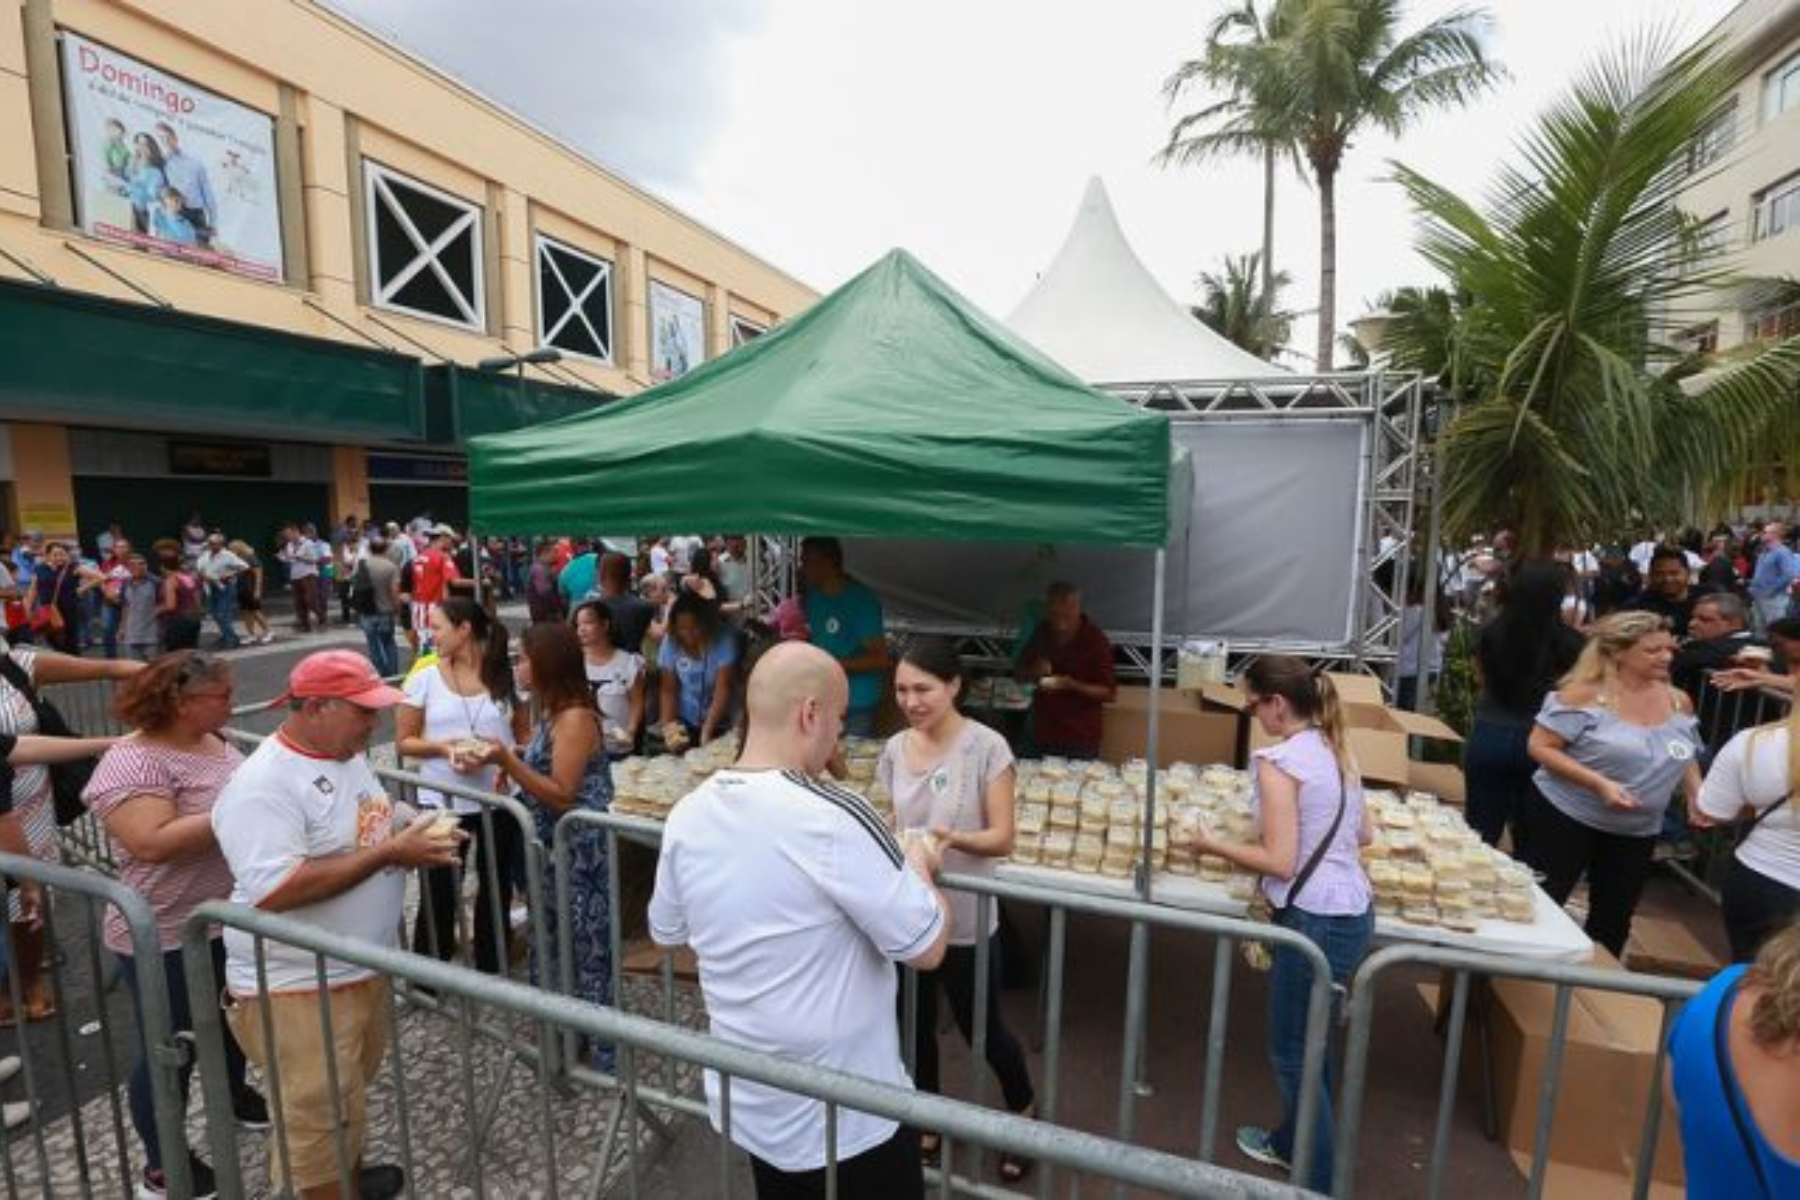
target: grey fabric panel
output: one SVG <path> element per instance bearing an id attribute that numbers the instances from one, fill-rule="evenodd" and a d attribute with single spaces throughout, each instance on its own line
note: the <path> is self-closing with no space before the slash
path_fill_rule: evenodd
<path id="1" fill-rule="evenodd" d="M 1165 623 L 1170 634 L 1340 643 L 1349 640 L 1357 531 L 1362 509 L 1359 485 L 1366 426 L 1355 422 L 1175 422 L 1174 437 L 1193 452 L 1195 493 L 1190 536 L 1169 548 Z M 1105 629 L 1148 632 L 1153 579 L 1151 551 L 1015 543 L 860 540 L 846 543 L 847 566 L 881 596 L 889 617 L 925 624 L 953 623 L 1013 630 L 1052 580 L 1067 579 L 1082 587 L 1086 609 Z"/>

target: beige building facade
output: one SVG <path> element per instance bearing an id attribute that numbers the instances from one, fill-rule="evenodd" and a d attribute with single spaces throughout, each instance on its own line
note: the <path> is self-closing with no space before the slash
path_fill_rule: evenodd
<path id="1" fill-rule="evenodd" d="M 466 437 L 558 415 L 631 394 L 713 358 L 802 310 L 817 298 L 804 284 L 335 12 L 304 0 L 0 0 L 0 460 L 9 526 L 91 537 L 116 519 L 138 540 L 166 534 L 193 508 L 255 542 L 280 518 L 406 517 L 435 500 L 441 520 L 464 510 L 460 448 Z"/>
<path id="2" fill-rule="evenodd" d="M 1693 139 L 1686 165 L 1690 178 L 1677 197 L 1683 211 L 1700 223 L 1701 235 L 1736 275 L 1770 282 L 1769 286 L 1733 287 L 1682 308 L 1677 339 L 1690 350 L 1719 351 L 1800 333 L 1800 0 L 1743 0 L 1713 32 L 1733 53 L 1742 75 L 1734 94 Z"/>

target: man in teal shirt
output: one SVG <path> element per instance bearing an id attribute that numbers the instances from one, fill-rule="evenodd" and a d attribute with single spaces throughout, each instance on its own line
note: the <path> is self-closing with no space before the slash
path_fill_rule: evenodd
<path id="1" fill-rule="evenodd" d="M 833 656 L 849 677 L 849 700 L 843 730 L 848 736 L 871 737 L 875 735 L 875 719 L 890 662 L 880 601 L 868 587 L 850 578 L 844 571 L 842 544 L 834 537 L 811 537 L 802 541 L 800 567 L 806 588 L 805 607 L 810 642 Z"/>
<path id="2" fill-rule="evenodd" d="M 595 587 L 598 561 L 597 550 L 587 543 L 578 543 L 578 552 L 566 564 L 558 576 L 558 586 L 564 597 L 567 608 L 571 612 L 590 596 Z"/>

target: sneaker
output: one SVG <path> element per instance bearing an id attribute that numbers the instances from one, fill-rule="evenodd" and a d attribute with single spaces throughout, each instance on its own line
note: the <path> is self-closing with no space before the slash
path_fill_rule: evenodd
<path id="1" fill-rule="evenodd" d="M 358 1187 L 361 1200 L 391 1200 L 402 1195 L 405 1189 L 405 1175 L 400 1167 L 388 1163 L 361 1167 L 358 1177 Z"/>
<path id="2" fill-rule="evenodd" d="M 271 1123 L 267 1102 L 261 1094 L 252 1089 L 247 1089 L 234 1099 L 234 1117 L 237 1125 L 242 1129 L 249 1131 L 263 1131 L 269 1129 Z"/>
<path id="3" fill-rule="evenodd" d="M 210 1166 L 190 1151 L 189 1156 L 189 1169 L 192 1186 L 191 1194 L 195 1200 L 215 1200 L 217 1189 L 214 1174 Z M 164 1172 L 146 1168 L 136 1193 L 136 1200 L 159 1200 L 170 1195 Z"/>
<path id="4" fill-rule="evenodd" d="M 1291 1172 L 1291 1163 L 1274 1148 L 1269 1130 L 1256 1126 L 1240 1126 L 1236 1133 L 1236 1144 L 1241 1153 L 1262 1164 L 1286 1172 Z"/>
<path id="5" fill-rule="evenodd" d="M 0 1059 L 0 1083 L 4 1083 L 18 1074 L 22 1068 L 22 1060 L 17 1056 L 8 1055 Z"/>
<path id="6" fill-rule="evenodd" d="M 7 1131 L 12 1131 L 30 1122 L 34 1112 L 33 1104 L 28 1101 L 6 1102 L 0 1109 L 0 1122 Z"/>

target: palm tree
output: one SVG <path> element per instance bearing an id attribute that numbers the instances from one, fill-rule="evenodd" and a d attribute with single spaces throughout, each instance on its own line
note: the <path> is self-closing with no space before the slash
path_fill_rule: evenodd
<path id="1" fill-rule="evenodd" d="M 1401 0 L 1277 0 L 1266 25 L 1277 35 L 1257 61 L 1273 67 L 1274 75 L 1262 83 L 1259 96 L 1268 94 L 1273 113 L 1258 127 L 1284 130 L 1309 166 L 1320 197 L 1320 294 L 1317 335 L 1317 369 L 1330 370 L 1336 328 L 1336 182 L 1345 154 L 1355 137 L 1371 126 L 1397 136 L 1426 111 L 1465 104 L 1502 78 L 1502 69 L 1487 58 L 1481 38 L 1490 20 L 1483 9 L 1461 9 L 1401 36 Z"/>
<path id="2" fill-rule="evenodd" d="M 1273 361 L 1289 337 L 1293 315 L 1279 308 L 1279 291 L 1290 283 L 1288 273 L 1259 270 L 1260 254 L 1252 252 L 1224 258 L 1223 273 L 1203 272 L 1199 279 L 1202 292 L 1202 303 L 1189 309 L 1193 316 L 1231 342 L 1264 361 Z M 1260 280 L 1272 280 L 1272 289 L 1264 289 Z"/>
<path id="3" fill-rule="evenodd" d="M 1253 0 L 1242 0 L 1241 6 L 1222 13 L 1207 27 L 1203 57 L 1182 62 L 1163 84 L 1164 96 L 1172 106 L 1193 86 L 1224 95 L 1178 119 L 1157 158 L 1162 164 L 1196 165 L 1218 158 L 1252 155 L 1261 158 L 1263 169 L 1263 218 L 1261 252 L 1263 294 L 1276 291 L 1273 240 L 1276 165 L 1285 156 L 1299 168 L 1295 139 L 1279 94 L 1268 85 L 1275 79 L 1271 48 L 1279 34 Z"/>
<path id="4" fill-rule="evenodd" d="M 1444 520 L 1452 537 L 1501 524 L 1517 531 L 1523 554 L 1548 554 L 1557 540 L 1611 533 L 1641 521 L 1675 520 L 1687 497 L 1732 476 L 1793 415 L 1800 372 L 1800 338 L 1778 344 L 1705 382 L 1673 373 L 1683 357 L 1662 336 L 1690 298 L 1718 288 L 1730 278 L 1723 264 L 1674 204 L 1682 157 L 1693 132 L 1731 94 L 1732 70 L 1714 43 L 1704 43 L 1672 57 L 1656 39 L 1640 37 L 1591 65 L 1522 139 L 1515 166 L 1502 167 L 1486 205 L 1479 207 L 1402 165 L 1396 175 L 1425 222 L 1418 249 L 1447 276 L 1456 294 L 1447 366 L 1462 409 L 1445 434 Z"/>

